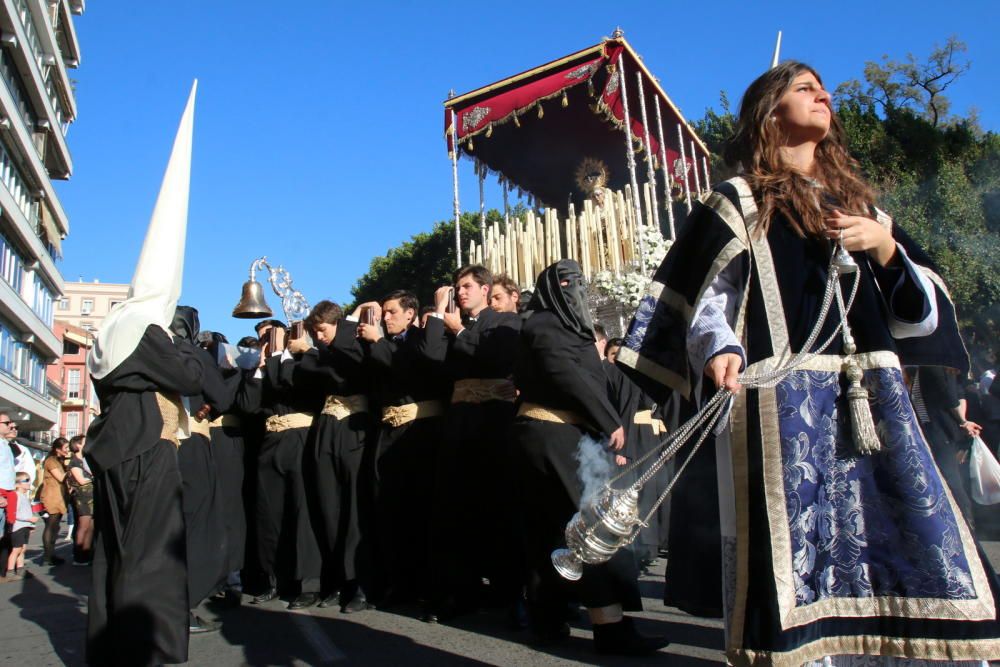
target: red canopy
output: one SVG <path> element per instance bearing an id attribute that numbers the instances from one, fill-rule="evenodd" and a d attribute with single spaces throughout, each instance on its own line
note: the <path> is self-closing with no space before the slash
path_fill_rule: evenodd
<path id="1" fill-rule="evenodd" d="M 613 38 L 568 56 L 445 101 L 445 124 L 448 150 L 452 150 L 451 119 L 454 111 L 459 149 L 539 199 L 546 206 L 564 209 L 569 199 L 582 197 L 575 183 L 575 169 L 586 158 L 600 159 L 609 167 L 608 187 L 621 190 L 630 180 L 622 128 L 625 120 L 620 70 L 624 68 L 632 137 L 637 159 L 636 177 L 640 185 L 648 180 L 642 114 L 637 71 L 641 76 L 654 163 L 659 170 L 660 147 L 654 100 L 659 100 L 667 161 L 674 181 L 681 183 L 691 177 L 690 188 L 694 190 L 693 170 L 709 152 L 624 38 Z M 678 127 L 684 138 L 685 163 L 681 160 Z"/>

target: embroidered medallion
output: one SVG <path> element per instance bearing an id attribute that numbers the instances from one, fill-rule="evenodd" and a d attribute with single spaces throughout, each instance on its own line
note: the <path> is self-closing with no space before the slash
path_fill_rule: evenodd
<path id="1" fill-rule="evenodd" d="M 570 80 L 579 80 L 592 74 L 598 68 L 598 63 L 590 63 L 576 68 L 568 72 L 564 76 L 564 78 Z"/>
<path id="2" fill-rule="evenodd" d="M 488 116 L 491 111 L 491 107 L 478 106 L 463 114 L 462 129 L 463 133 L 467 133 L 473 130 L 482 123 L 484 119 Z"/>

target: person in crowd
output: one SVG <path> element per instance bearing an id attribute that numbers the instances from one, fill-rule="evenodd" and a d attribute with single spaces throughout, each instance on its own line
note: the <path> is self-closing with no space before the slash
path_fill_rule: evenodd
<path id="1" fill-rule="evenodd" d="M 200 323 L 198 311 L 190 306 L 178 305 L 169 329 L 174 336 L 196 347 L 203 364 L 202 384 L 198 392 L 184 396 L 182 400 L 188 423 L 188 437 L 181 438 L 178 453 L 178 464 L 182 481 L 182 504 L 185 522 L 189 616 L 189 633 L 200 634 L 217 631 L 218 625 L 204 619 L 197 611 L 199 604 L 222 585 L 228 573 L 226 566 L 227 547 L 223 507 L 223 493 L 215 461 L 215 452 L 211 446 L 210 425 L 213 411 L 217 414 L 231 407 L 235 397 L 235 386 L 231 388 L 225 384 L 215 361 L 198 342 Z"/>
<path id="2" fill-rule="evenodd" d="M 360 304 L 351 319 L 360 319 L 363 311 L 372 313 L 375 323 L 360 321 L 356 329 L 365 350 L 365 358 L 371 370 L 375 398 L 382 410 L 377 449 L 374 456 L 374 519 L 376 527 L 377 604 L 383 606 L 418 600 L 428 601 L 435 593 L 430 590 L 431 560 L 429 537 L 436 454 L 442 435 L 445 400 L 451 391 L 451 385 L 439 362 L 432 361 L 426 353 L 426 331 L 415 325 L 420 303 L 412 292 L 398 290 L 386 295 L 382 301 Z"/>
<path id="3" fill-rule="evenodd" d="M 306 441 L 322 399 L 293 387 L 291 381 L 297 361 L 286 348 L 287 326 L 278 320 L 264 320 L 255 327 L 262 342 L 259 367 L 252 375 L 245 377 L 237 394 L 237 405 L 244 412 L 256 414 L 263 418 L 265 430 L 257 459 L 257 545 L 260 562 L 267 579 L 266 589 L 252 600 L 253 604 L 263 604 L 278 597 L 278 562 L 287 559 L 291 564 L 291 587 L 296 595 L 287 607 L 292 610 L 312 607 L 321 601 L 321 557 L 308 497 L 307 480 L 313 473 L 305 459 Z"/>
<path id="4" fill-rule="evenodd" d="M 43 535 L 43 562 L 48 565 L 60 565 L 65 560 L 55 555 L 55 546 L 62 518 L 67 513 L 66 494 L 67 471 L 64 462 L 71 455 L 68 439 L 60 437 L 55 439 L 51 445 L 50 452 L 43 461 L 43 478 L 40 497 L 46 514 Z"/>
<path id="5" fill-rule="evenodd" d="M 70 461 L 66 475 L 66 483 L 71 492 L 70 497 L 75 509 L 77 520 L 74 538 L 73 565 L 78 566 L 90 565 L 92 560 L 94 498 L 93 485 L 93 476 L 84 455 L 86 436 L 77 435 L 69 440 Z M 48 519 L 46 519 L 46 531 L 48 531 Z"/>
<path id="6" fill-rule="evenodd" d="M 243 588 L 241 573 L 245 560 L 247 525 L 243 492 L 245 476 L 245 444 L 243 434 L 244 421 L 235 403 L 235 394 L 241 379 L 241 370 L 238 364 L 238 356 L 221 333 L 202 331 L 199 337 L 200 344 L 222 376 L 224 399 L 209 403 L 210 448 L 218 482 L 226 547 L 224 560 L 225 584 L 216 595 L 234 605 L 240 604 Z"/>
<path id="7" fill-rule="evenodd" d="M 698 203 L 653 279 L 659 291 L 642 299 L 618 359 L 657 401 L 674 391 L 698 405 L 710 396 L 732 395 L 731 411 L 706 446 L 717 451 L 727 653 L 733 664 L 896 664 L 896 659 L 988 660 L 999 654 L 996 579 L 936 468 L 903 384 L 900 364 L 947 366 L 967 373 L 968 360 L 960 340 L 954 309 L 930 260 L 887 216 L 873 207 L 874 195 L 847 151 L 845 136 L 817 71 L 801 63 L 785 61 L 755 80 L 745 92 L 726 160 L 743 174 L 718 186 Z M 702 580 L 718 577 L 704 560 L 699 575 Z M 710 491 L 704 485 L 695 491 L 702 500 Z M 704 552 L 704 545 L 691 542 L 687 549 Z"/>
<path id="8" fill-rule="evenodd" d="M 615 364 L 619 351 L 623 344 L 623 339 L 617 337 L 608 339 L 608 340 L 605 346 L 605 359 L 611 364 Z"/>
<path id="9" fill-rule="evenodd" d="M 361 574 L 370 579 L 370 572 L 363 572 L 368 551 L 362 551 L 362 529 L 359 502 L 364 485 L 362 478 L 366 447 L 370 440 L 372 425 L 368 394 L 371 390 L 361 345 L 356 336 L 356 323 L 344 322 L 340 305 L 324 299 L 316 304 L 304 322 L 315 343 L 313 348 L 305 337 L 290 342 L 289 351 L 302 356 L 293 376 L 296 386 L 325 397 L 306 451 L 314 471 L 319 514 L 323 524 L 324 594 L 320 607 L 339 605 L 344 614 L 365 611 L 369 606 Z"/>
<path id="10" fill-rule="evenodd" d="M 11 528 L 11 548 L 6 565 L 6 577 L 8 581 L 23 579 L 27 575 L 23 569 L 24 553 L 30 533 L 39 518 L 33 515 L 31 504 L 31 478 L 26 472 L 17 472 L 15 482 L 15 501 L 16 507 L 15 520 Z"/>
<path id="11" fill-rule="evenodd" d="M 505 275 L 494 276 L 491 288 L 489 294 L 489 307 L 498 312 L 518 313 L 520 309 L 520 304 L 521 294 L 515 282 L 509 277 Z"/>
<path id="12" fill-rule="evenodd" d="M 445 419 L 445 434 L 437 455 L 437 480 L 433 536 L 436 570 L 434 592 L 444 598 L 432 602 L 432 614 L 447 616 L 479 606 L 483 578 L 489 579 L 492 599 L 509 607 L 512 622 L 523 616 L 523 574 L 517 560 L 509 557 L 509 545 L 517 541 L 508 495 L 510 476 L 506 467 L 507 429 L 513 417 L 516 390 L 512 381 L 513 363 L 519 340 L 520 319 L 515 312 L 493 310 L 488 306 L 493 282 L 488 268 L 471 264 L 455 271 L 453 285 L 440 287 L 435 294 L 435 312 L 425 327 L 428 352 L 435 360 L 444 362 L 444 369 L 454 386 Z M 448 309 L 452 293 L 456 309 Z"/>
<path id="13" fill-rule="evenodd" d="M 625 611 L 642 609 L 633 554 L 622 549 L 604 564 L 587 567 L 579 581 L 570 583 L 562 579 L 551 564 L 550 553 L 564 544 L 564 528 L 579 507 L 583 488 L 577 473 L 576 451 L 585 436 L 604 441 L 613 452 L 621 452 L 625 444 L 625 431 L 617 412 L 608 399 L 607 380 L 596 348 L 594 330 L 587 304 L 581 269 L 574 260 L 561 260 L 541 272 L 523 324 L 514 367 L 515 382 L 520 392 L 520 404 L 510 434 L 515 497 L 523 524 L 523 538 L 530 575 L 528 600 L 532 630 L 542 639 L 556 640 L 568 636 L 570 628 L 565 624 L 567 596 L 574 593 L 588 610 L 593 627 L 596 651 L 611 654 L 648 654 L 667 644 L 665 639 L 640 636 Z"/>
<path id="14" fill-rule="evenodd" d="M 945 367 L 928 365 L 916 368 L 913 376 L 911 398 L 914 409 L 935 461 L 962 514 L 972 527 L 975 523 L 971 498 L 968 493 L 967 474 L 963 475 L 961 463 L 967 458 L 972 437 L 979 435 L 981 428 L 978 424 L 965 418 L 965 399 L 959 396 L 957 371 Z"/>

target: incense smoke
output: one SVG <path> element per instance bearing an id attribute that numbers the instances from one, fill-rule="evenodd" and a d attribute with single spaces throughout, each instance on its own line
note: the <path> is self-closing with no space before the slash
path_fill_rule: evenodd
<path id="1" fill-rule="evenodd" d="M 612 467 L 612 460 L 602 443 L 585 434 L 579 441 L 575 458 L 579 464 L 577 474 L 583 486 L 580 504 L 582 508 L 597 497 L 610 479 Z"/>

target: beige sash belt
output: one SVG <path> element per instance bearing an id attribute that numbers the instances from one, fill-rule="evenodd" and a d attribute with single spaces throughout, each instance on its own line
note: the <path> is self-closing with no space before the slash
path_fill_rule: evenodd
<path id="1" fill-rule="evenodd" d="M 585 425 L 588 423 L 586 419 L 575 412 L 550 408 L 537 404 L 526 402 L 521 405 L 518 411 L 517 415 L 537 420 L 558 423 Z"/>
<path id="2" fill-rule="evenodd" d="M 265 424 L 265 430 L 268 432 L 282 432 L 288 430 L 300 428 L 307 428 L 311 427 L 313 420 L 313 415 L 308 413 L 292 413 L 285 415 L 274 415 L 266 419 Z"/>
<path id="3" fill-rule="evenodd" d="M 339 420 L 345 419 L 353 414 L 368 412 L 368 403 L 366 395 L 357 395 L 343 396 L 331 395 L 327 397 L 324 406 L 322 410 L 322 414 L 334 417 Z"/>
<path id="4" fill-rule="evenodd" d="M 394 428 L 398 427 L 415 420 L 437 416 L 444 414 L 444 406 L 442 402 L 437 400 L 431 400 L 383 408 L 382 413 L 382 422 Z"/>
<path id="5" fill-rule="evenodd" d="M 209 423 L 211 428 L 238 428 L 242 425 L 239 416 L 229 414 L 224 414 Z"/>
<path id="6" fill-rule="evenodd" d="M 661 419 L 653 418 L 651 410 L 640 410 L 635 413 L 633 420 L 634 424 L 641 425 L 650 425 L 655 435 L 665 434 L 667 431 L 665 424 Z"/>
<path id="7" fill-rule="evenodd" d="M 183 408 L 179 396 L 168 396 L 157 391 L 155 394 L 159 410 L 162 418 L 163 424 L 160 436 L 162 439 L 170 441 L 176 446 L 180 445 L 177 433 L 179 428 L 180 418 Z"/>
<path id="8" fill-rule="evenodd" d="M 199 420 L 192 416 L 189 420 L 189 426 L 191 434 L 198 433 L 210 439 L 210 431 L 211 423 L 206 420 Z"/>
<path id="9" fill-rule="evenodd" d="M 516 390 L 512 381 L 504 378 L 474 378 L 455 381 L 451 403 L 482 403 L 490 401 L 500 401 L 513 402 L 516 398 Z"/>

